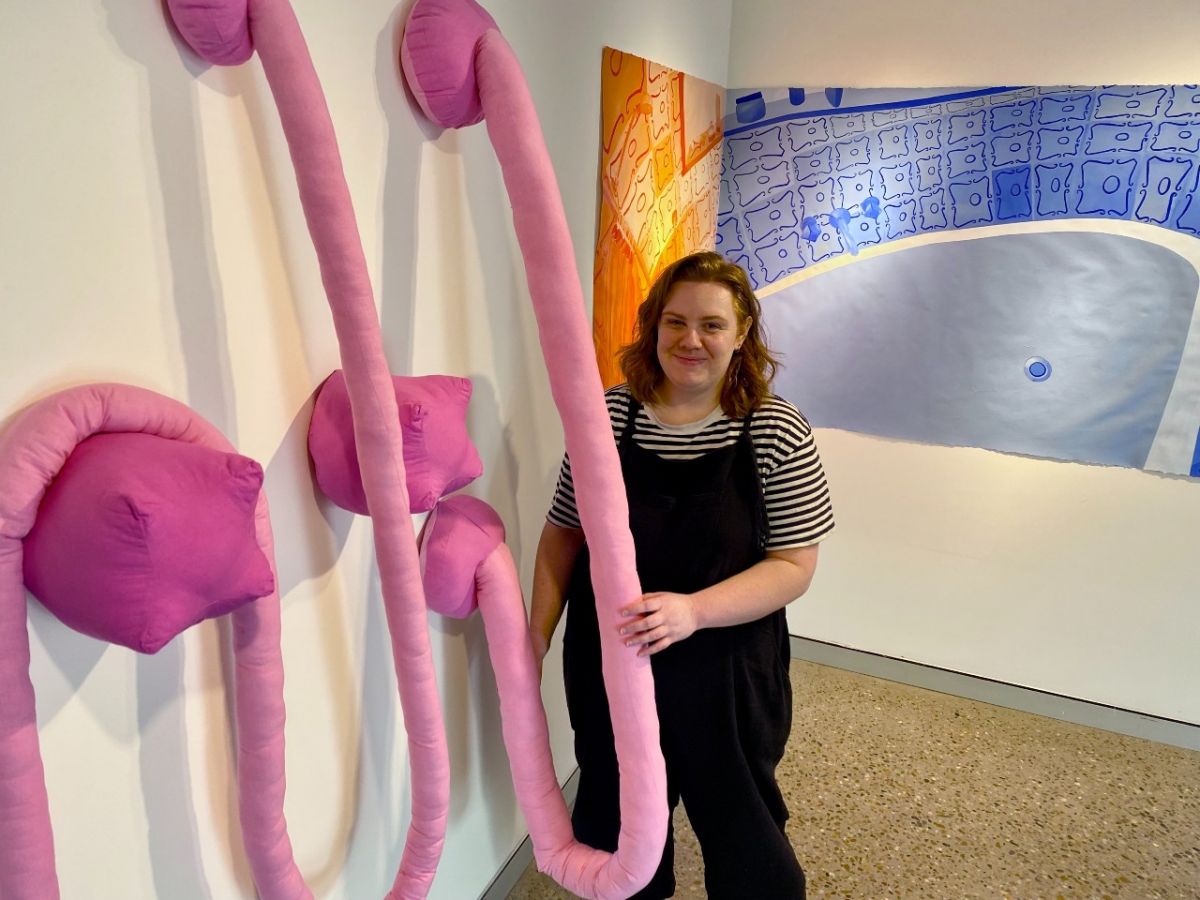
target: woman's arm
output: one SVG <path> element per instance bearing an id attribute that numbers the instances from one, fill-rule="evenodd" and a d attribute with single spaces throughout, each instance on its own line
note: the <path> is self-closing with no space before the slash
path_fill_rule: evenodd
<path id="1" fill-rule="evenodd" d="M 530 614 L 530 632 L 539 675 L 544 657 L 548 651 L 553 634 L 562 615 L 565 603 L 565 593 L 575 561 L 585 541 L 582 529 L 562 527 L 546 521 L 536 551 Z"/>
<path id="2" fill-rule="evenodd" d="M 650 655 L 686 638 L 701 628 L 724 627 L 753 621 L 785 606 L 807 591 L 816 569 L 819 544 L 799 548 L 769 551 L 764 559 L 748 569 L 693 594 L 661 592 L 647 594 L 622 609 L 622 614 L 634 618 L 621 626 L 620 632 L 625 645 L 638 648 L 638 655 Z"/>

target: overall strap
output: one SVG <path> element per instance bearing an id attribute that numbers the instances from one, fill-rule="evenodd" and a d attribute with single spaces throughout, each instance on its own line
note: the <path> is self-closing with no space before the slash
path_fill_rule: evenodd
<path id="1" fill-rule="evenodd" d="M 641 408 L 641 404 L 635 398 L 630 390 L 627 402 L 627 420 L 618 439 L 618 454 L 623 458 L 627 449 L 633 438 L 636 417 Z"/>
<path id="2" fill-rule="evenodd" d="M 764 488 L 762 477 L 758 462 L 758 458 L 751 431 L 752 420 L 755 410 L 751 410 L 744 418 L 741 433 L 739 440 L 748 448 L 755 488 L 755 502 L 758 546 L 760 550 L 765 550 L 769 534 L 769 520 L 767 515 Z"/>

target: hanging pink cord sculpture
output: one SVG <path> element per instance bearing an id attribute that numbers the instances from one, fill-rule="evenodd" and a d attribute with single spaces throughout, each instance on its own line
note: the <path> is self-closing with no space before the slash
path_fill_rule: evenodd
<path id="1" fill-rule="evenodd" d="M 427 628 L 425 603 L 405 481 L 402 433 L 367 268 L 336 141 L 324 96 L 296 18 L 287 0 L 167 0 L 170 12 L 183 37 L 198 54 L 213 64 L 238 64 L 257 51 L 278 109 L 294 166 L 301 200 L 333 318 L 351 405 L 362 480 L 372 517 L 382 592 L 407 735 L 412 779 L 412 816 L 403 855 L 389 898 L 425 898 L 443 848 L 449 807 L 449 759 Z"/>
<path id="2" fill-rule="evenodd" d="M 540 698 L 539 683 L 518 576 L 513 558 L 504 542 L 504 526 L 497 513 L 481 499 L 459 494 L 440 501 L 422 532 L 421 555 L 429 606 L 444 615 L 465 618 L 478 608 L 482 615 L 501 704 L 502 728 L 517 797 L 528 826 L 538 868 L 577 895 L 606 900 L 627 897 L 651 877 L 661 855 L 661 848 L 651 862 L 596 850 L 575 840 L 569 814 L 553 767 L 546 716 Z M 639 825 L 632 825 L 628 840 L 640 842 Z M 642 878 L 643 866 L 650 866 L 649 873 Z"/>
<path id="3" fill-rule="evenodd" d="M 22 413 L 0 437 L 0 896 L 8 900 L 54 900 L 59 897 L 48 803 L 39 748 L 33 688 L 29 678 L 30 651 L 26 619 L 22 542 L 32 528 L 42 497 L 78 443 L 98 433 L 142 432 L 231 453 L 233 449 L 219 431 L 185 406 L 152 392 L 120 384 L 95 384 L 72 389 L 45 398 Z M 309 897 L 295 866 L 283 814 L 284 780 L 284 714 L 278 592 L 233 611 L 239 803 L 245 843 L 263 897 Z M 274 552 L 266 496 L 260 492 L 255 510 L 256 540 L 274 573 Z"/>
<path id="4" fill-rule="evenodd" d="M 561 198 L 526 82 L 514 54 L 489 15 L 472 0 L 417 0 L 410 14 L 401 49 L 401 64 L 409 85 L 425 114 L 442 127 L 462 127 L 485 119 L 508 192 L 554 399 L 562 420 L 567 450 L 572 460 L 578 509 L 592 558 L 591 570 L 601 622 L 617 623 L 619 607 L 641 595 L 620 465 L 605 404 Z M 629 896 L 649 881 L 661 858 L 667 827 L 666 787 L 649 662 L 619 644 L 615 628 L 601 628 L 602 662 L 621 774 L 621 825 L 617 853 L 610 855 L 576 843 L 553 775 L 522 603 L 513 563 L 502 543 L 480 561 L 476 580 L 501 694 L 505 736 L 518 794 L 535 846 L 539 867 L 575 893 L 604 900 Z"/>

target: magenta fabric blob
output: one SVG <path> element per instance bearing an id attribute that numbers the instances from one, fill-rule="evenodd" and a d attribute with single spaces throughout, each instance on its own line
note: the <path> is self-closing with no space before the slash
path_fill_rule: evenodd
<path id="1" fill-rule="evenodd" d="M 441 375 L 392 377 L 403 436 L 403 459 L 411 513 L 431 511 L 439 498 L 472 482 L 482 474 L 482 462 L 467 431 L 466 412 L 472 390 L 470 379 Z M 308 445 L 318 486 L 337 506 L 362 515 L 370 515 L 360 472 L 351 408 L 343 371 L 337 370 L 319 387 L 309 429 Z"/>
<path id="2" fill-rule="evenodd" d="M 477 608 L 476 571 L 487 557 L 505 540 L 505 528 L 499 516 L 486 502 L 467 495 L 456 495 L 440 502 L 426 523 L 420 550 L 421 568 L 428 606 L 434 611 L 453 618 L 466 618 Z"/>
<path id="3" fill-rule="evenodd" d="M 27 587 L 43 605 L 68 626 L 87 635 L 153 654 L 186 628 L 272 593 L 275 584 L 271 568 L 255 537 L 255 509 L 264 476 L 259 463 L 242 456 L 144 433 L 116 433 L 95 435 L 79 443 L 43 496 L 34 525 L 24 541 L 24 578 Z"/>
<path id="4" fill-rule="evenodd" d="M 474 59 L 478 44 L 485 32 L 498 29 L 494 19 L 473 0 L 423 0 L 412 8 L 404 28 L 400 53 L 400 63 L 406 80 L 422 110 L 431 121 L 446 128 L 464 127 L 481 121 L 484 114 L 477 87 Z"/>
<path id="5" fill-rule="evenodd" d="M 202 59 L 214 65 L 238 65 L 249 59 L 253 52 L 253 44 L 249 27 L 248 0 L 167 0 L 170 17 L 187 43 Z"/>

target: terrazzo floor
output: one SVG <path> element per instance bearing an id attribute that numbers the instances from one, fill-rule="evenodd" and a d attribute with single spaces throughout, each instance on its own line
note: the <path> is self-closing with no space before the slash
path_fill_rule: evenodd
<path id="1" fill-rule="evenodd" d="M 809 898 L 922 898 L 928 900 L 1003 898 L 1182 900 L 1200 897 L 1200 753 L 1067 723 L 796 660 L 792 669 L 795 703 L 793 735 L 778 774 L 792 813 L 787 832 L 807 873 Z M 677 898 L 705 898 L 700 851 L 681 807 L 675 815 Z M 573 897 L 530 866 L 509 895 L 510 900 L 544 900 Z"/>

